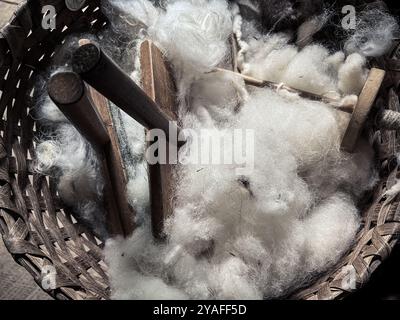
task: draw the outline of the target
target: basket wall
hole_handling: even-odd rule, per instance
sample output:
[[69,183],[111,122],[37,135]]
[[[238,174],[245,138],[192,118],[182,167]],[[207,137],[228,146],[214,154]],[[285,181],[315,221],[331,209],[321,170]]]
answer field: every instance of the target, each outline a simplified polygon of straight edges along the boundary
[[[102,252],[103,243],[76,221],[72,212],[63,206],[57,194],[54,180],[34,172],[35,133],[39,128],[31,114],[33,106],[34,86],[37,76],[45,73],[55,52],[66,36],[73,33],[90,32],[95,33],[106,25],[107,21],[99,9],[100,0],[87,1],[88,6],[85,11],[73,12],[67,9],[63,0],[29,0],[21,5],[10,22],[0,33],[0,113],[2,117],[0,124],[0,230],[5,244],[15,261],[27,269],[41,288],[47,289],[48,272],[56,271],[56,289],[45,290],[56,299],[108,299],[110,295],[107,270]],[[399,151],[399,140],[396,132],[374,131],[373,135],[379,158],[381,179],[374,193],[372,202],[363,212],[363,225],[352,248],[333,271],[319,279],[313,286],[300,291],[291,298],[312,299],[338,299],[361,287],[383,260],[388,258],[399,237],[400,225],[400,209],[398,197],[385,197],[386,190],[393,186],[400,175],[396,156]],[[56,7],[57,13],[57,27],[55,31],[44,30],[41,25],[42,21],[41,7],[50,4]],[[393,110],[400,111],[397,88],[382,92],[383,103]],[[357,277],[356,288],[349,289],[347,278],[350,270],[355,270]],[[393,52],[393,59],[400,58],[400,52]]]

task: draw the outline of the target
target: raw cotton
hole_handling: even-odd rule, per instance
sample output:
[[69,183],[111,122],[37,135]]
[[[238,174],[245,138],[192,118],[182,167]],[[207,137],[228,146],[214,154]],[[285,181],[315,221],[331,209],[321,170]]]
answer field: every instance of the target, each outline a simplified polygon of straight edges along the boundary
[[66,205],[73,209],[85,223],[92,227],[97,235],[102,238],[106,238],[107,234],[105,226],[104,209],[101,204],[103,183],[101,175],[99,172],[97,157],[92,149],[79,133],[67,120],[54,104],[49,100],[38,108],[39,121],[43,124],[47,126],[47,130],[41,138],[36,149],[36,168],[38,172],[49,175],[56,179],[59,195]]
[[[190,162],[195,158],[198,141],[191,138],[179,153],[186,164],[179,167],[177,184],[175,209],[165,226],[166,243],[156,243],[151,236],[149,219],[144,218],[130,239],[110,239],[105,246],[106,259],[109,264],[113,299],[260,299],[286,296],[333,266],[350,247],[360,226],[360,220],[355,203],[376,181],[373,150],[366,141],[360,140],[354,155],[340,152],[340,141],[349,118],[349,114],[341,113],[320,102],[310,101],[283,90],[276,92],[267,88],[247,88],[239,77],[211,71],[218,66],[226,66],[230,56],[228,38],[234,30],[245,36],[252,33],[244,30],[224,0],[196,1],[163,1],[163,9],[154,7],[150,1],[131,1],[123,8],[120,1],[112,0],[130,21],[138,21],[144,28],[141,34],[155,41],[173,65],[179,90],[180,120],[184,128],[190,128],[198,133],[207,128],[223,135],[235,129],[251,129],[254,133],[254,166],[237,172],[244,167],[237,164],[211,165]],[[251,75],[322,94],[333,92],[339,95],[358,94],[365,80],[365,60],[359,55],[346,56],[341,52],[332,55],[320,45],[311,45],[301,50],[288,43],[288,37],[280,34],[273,34],[252,40],[239,38],[240,43],[246,44],[241,57],[243,71]],[[129,196],[146,201],[140,190],[132,190]],[[230,153],[238,144],[224,145]],[[144,10],[130,9],[140,5]]]
[[295,46],[288,43],[289,37],[280,34],[269,36],[265,36],[260,39],[250,39],[243,47],[240,54],[245,56],[241,58],[241,65],[242,73],[259,79],[272,81],[278,83],[284,83],[292,87],[317,94],[323,95],[333,93],[337,93],[343,95],[359,94],[367,77],[367,72],[365,68],[366,62],[365,58],[359,54],[355,53],[347,57],[341,51],[330,55],[329,51],[322,46],[316,44],[308,46],[300,50]]
[[357,16],[355,31],[349,37],[345,44],[345,50],[349,53],[357,52],[367,57],[379,57],[387,53],[392,48],[395,38],[398,38],[399,34],[399,27],[397,19],[393,16],[381,9],[373,8],[367,8]]

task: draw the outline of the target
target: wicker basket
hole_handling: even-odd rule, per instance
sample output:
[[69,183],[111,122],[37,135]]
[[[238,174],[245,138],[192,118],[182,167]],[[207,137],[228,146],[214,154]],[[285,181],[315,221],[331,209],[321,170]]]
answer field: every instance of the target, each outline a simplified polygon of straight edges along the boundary
[[[36,76],[44,72],[51,62],[52,56],[67,35],[74,33],[89,32],[96,33],[108,24],[99,7],[100,0],[87,1],[87,10],[68,11],[64,0],[28,0],[20,6],[8,25],[0,32],[0,112],[2,116],[0,142],[0,229],[5,245],[16,261],[30,272],[39,286],[46,288],[46,271],[53,266],[56,271],[56,289],[46,292],[58,299],[108,299],[110,295],[107,267],[103,260],[102,242],[74,218],[74,214],[68,208],[64,208],[57,195],[55,183],[51,178],[34,173],[32,161],[35,153],[35,131],[41,129],[30,114],[33,103],[33,92]],[[395,131],[378,131],[370,126],[379,159],[381,180],[363,211],[363,227],[359,232],[353,247],[332,272],[323,276],[310,287],[299,291],[293,298],[306,299],[340,299],[350,293],[345,281],[350,269],[355,271],[357,277],[356,290],[366,283],[374,271],[390,254],[397,241],[400,230],[400,207],[398,197],[385,197],[385,193],[396,181],[399,171],[396,155],[399,151],[399,141]],[[397,72],[389,73],[379,101],[393,110],[399,111],[398,91]],[[57,28],[53,31],[42,29],[41,7],[52,3],[57,12]],[[389,64],[398,65],[396,59],[400,58],[400,50],[394,50]]]

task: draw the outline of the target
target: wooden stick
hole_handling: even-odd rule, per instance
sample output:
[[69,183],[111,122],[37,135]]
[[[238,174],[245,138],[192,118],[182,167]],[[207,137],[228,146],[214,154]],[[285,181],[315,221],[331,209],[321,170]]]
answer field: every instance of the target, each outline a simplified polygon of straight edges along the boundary
[[97,152],[102,151],[104,145],[105,145],[109,142],[109,138],[107,131],[96,110],[89,99],[85,85],[79,76],[73,72],[60,72],[53,75],[49,81],[47,88],[50,97],[63,113],[74,125],[80,133],[84,136]]
[[[162,108],[163,112],[169,115],[172,119],[177,120],[177,114],[176,89],[170,68],[159,49],[151,41],[144,41],[141,46],[141,59],[142,83],[144,90],[153,101]],[[165,164],[165,165],[155,164],[157,165],[149,165],[150,195],[153,236],[158,239],[163,239],[164,220],[173,213],[174,178],[173,171],[174,165]]]
[[105,147],[105,154],[110,173],[111,183],[113,187],[114,193],[116,196],[125,236],[129,236],[135,228],[134,218],[136,214],[133,208],[129,203],[126,194],[126,189],[128,182],[128,178],[126,172],[126,168],[122,156],[118,135],[114,127],[114,125],[108,102],[104,97],[93,88],[89,88],[89,93],[100,116],[106,128],[110,141]]
[[352,113],[355,106],[352,104],[342,104],[341,98],[338,99],[316,94],[306,91],[293,88],[283,84],[278,84],[270,81],[258,79],[239,73],[224,69],[216,68],[214,72],[219,72],[232,73],[242,78],[246,84],[258,87],[268,87],[274,90],[285,90],[292,93],[297,94],[301,97],[316,101],[320,101],[328,104],[338,110],[344,112],[348,113]]
[[110,141],[107,131],[91,99],[87,94],[87,90],[85,85],[79,76],[73,72],[60,72],[53,75],[49,81],[47,89],[50,97],[53,101],[77,129],[88,141],[92,145],[99,157],[101,170],[104,180],[104,202],[107,214],[107,228],[111,236],[120,235],[125,235],[116,195],[113,188],[110,169],[107,162],[107,157],[104,150]]
[[230,36],[229,41],[231,45],[231,53],[232,67],[232,71],[235,72],[239,72],[238,63],[238,56],[239,48],[238,42],[235,34],[234,33]]
[[162,129],[166,135],[167,139],[170,143],[179,144],[175,136],[170,138],[169,133],[170,125],[174,128],[173,132],[181,132],[171,121],[172,119],[160,109],[157,105],[113,60],[104,53],[98,45],[82,38],[80,42],[80,47],[74,52],[72,65],[75,72],[81,75],[84,80],[104,96],[129,115],[148,129]]
[[380,69],[372,68],[370,71],[368,78],[363,88],[349,124],[342,140],[341,149],[347,152],[353,152],[356,145],[358,139],[364,126],[364,124],[375,101],[385,76],[385,71]]

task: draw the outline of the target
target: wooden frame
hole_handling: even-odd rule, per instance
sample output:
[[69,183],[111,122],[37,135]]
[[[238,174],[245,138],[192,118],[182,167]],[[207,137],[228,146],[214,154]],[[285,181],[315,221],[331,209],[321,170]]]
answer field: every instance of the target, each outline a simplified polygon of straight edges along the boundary
[[[142,81],[142,86],[144,90],[148,95],[159,107],[162,111],[170,116],[173,120],[177,121],[178,105],[176,99],[176,88],[170,67],[164,58],[160,50],[150,41],[146,40],[141,45],[140,54]],[[174,165],[166,164],[149,165],[150,197],[153,234],[157,239],[163,239],[164,220],[172,214],[173,210],[174,176]]]

